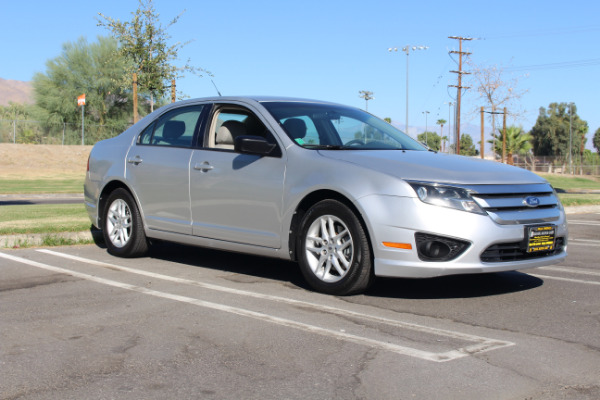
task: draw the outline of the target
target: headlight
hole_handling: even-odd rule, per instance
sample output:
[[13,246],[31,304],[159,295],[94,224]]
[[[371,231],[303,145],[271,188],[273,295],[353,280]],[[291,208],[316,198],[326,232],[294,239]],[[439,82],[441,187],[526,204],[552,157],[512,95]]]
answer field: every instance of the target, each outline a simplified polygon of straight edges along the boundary
[[477,203],[472,199],[468,190],[458,187],[446,186],[420,182],[407,182],[412,186],[420,200],[428,204],[451,208],[478,214],[486,214]]
[[564,207],[558,195],[558,193],[554,187],[553,189],[553,193],[556,198],[557,202],[558,209],[562,212],[565,212]]

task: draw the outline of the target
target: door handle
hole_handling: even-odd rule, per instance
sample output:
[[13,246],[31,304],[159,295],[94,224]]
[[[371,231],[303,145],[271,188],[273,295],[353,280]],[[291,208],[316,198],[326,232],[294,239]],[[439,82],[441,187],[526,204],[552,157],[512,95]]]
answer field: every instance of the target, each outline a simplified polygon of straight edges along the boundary
[[134,158],[127,159],[127,162],[131,164],[137,165],[143,162],[143,161],[139,156],[135,156]]
[[205,173],[213,169],[214,167],[208,162],[206,161],[201,164],[197,163],[194,165],[194,169]]

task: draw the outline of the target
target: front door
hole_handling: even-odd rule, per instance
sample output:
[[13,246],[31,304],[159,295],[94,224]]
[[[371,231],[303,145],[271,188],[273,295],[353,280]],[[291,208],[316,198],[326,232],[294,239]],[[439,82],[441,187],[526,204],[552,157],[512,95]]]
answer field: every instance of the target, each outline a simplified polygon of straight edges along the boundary
[[281,231],[283,190],[286,162],[278,148],[274,156],[260,156],[236,153],[233,149],[234,136],[245,134],[266,137],[276,143],[273,136],[253,113],[245,109],[220,106],[217,110],[209,127],[204,149],[194,151],[190,163],[190,191],[193,228],[193,234],[199,236],[232,242],[275,248],[281,248]]

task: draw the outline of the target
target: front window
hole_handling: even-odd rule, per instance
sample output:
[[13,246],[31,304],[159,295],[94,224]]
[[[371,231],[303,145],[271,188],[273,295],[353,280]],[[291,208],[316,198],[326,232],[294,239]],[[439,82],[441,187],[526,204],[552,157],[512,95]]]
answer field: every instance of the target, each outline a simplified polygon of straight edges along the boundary
[[366,149],[373,150],[377,149],[398,150],[426,150],[423,146],[388,123],[360,110],[349,107],[325,104],[292,102],[263,102],[262,104],[275,118],[294,142],[302,147],[316,149]]
[[239,136],[257,136],[265,138],[270,143],[277,143],[272,135],[261,121],[251,112],[245,108],[230,106],[219,106],[213,117],[207,141],[207,147],[225,150],[233,150],[235,138]]

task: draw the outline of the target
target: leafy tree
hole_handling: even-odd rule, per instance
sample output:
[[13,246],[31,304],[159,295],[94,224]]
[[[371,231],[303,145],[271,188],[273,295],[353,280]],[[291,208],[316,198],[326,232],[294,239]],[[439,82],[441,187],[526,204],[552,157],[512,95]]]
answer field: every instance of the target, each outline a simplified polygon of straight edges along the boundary
[[34,95],[36,102],[36,118],[46,124],[81,123],[81,113],[77,103],[77,97],[82,94],[86,94],[85,117],[86,121],[91,121],[98,124],[122,128],[128,124],[128,119],[125,107],[129,100],[128,95],[114,83],[120,75],[124,65],[124,59],[115,56],[117,47],[117,43],[114,39],[105,37],[98,37],[98,42],[89,44],[86,39],[81,38],[76,42],[64,44],[62,54],[46,62],[46,73],[37,73],[33,78]]
[[20,143],[33,143],[39,140],[42,136],[43,132],[37,124],[33,123],[29,123],[32,118],[33,120],[34,106],[32,105],[10,102],[7,106],[0,106],[0,142],[11,142],[14,140]]
[[[513,157],[515,154],[522,155],[526,155],[532,148],[531,140],[532,136],[529,134],[524,133],[522,127],[510,126],[506,130],[506,150],[507,164],[514,165]],[[497,134],[493,134],[493,139],[487,142],[494,145],[494,152],[501,157],[503,152],[503,134],[502,129],[499,129]]]
[[440,151],[441,143],[441,138],[437,133],[433,132],[423,132],[417,136],[417,140],[422,143],[424,143],[431,149],[435,151]]
[[581,120],[577,114],[577,110],[574,104],[570,107],[568,103],[551,103],[548,108],[541,107],[538,117],[534,126],[530,132],[532,139],[533,151],[536,156],[556,156],[560,157],[564,160],[568,159],[570,141],[573,154],[579,154],[579,149],[583,149],[586,141],[585,136],[588,130],[588,125],[586,121]]
[[384,121],[385,121],[390,124],[392,123],[392,119],[390,117],[386,117],[385,119],[384,117]]
[[173,63],[177,58],[178,52],[190,42],[183,43],[179,42],[169,45],[168,43],[171,38],[166,30],[177,23],[183,12],[174,18],[164,27],[160,23],[158,14],[154,8],[152,0],[139,0],[138,10],[131,13],[133,17],[131,21],[122,22],[99,12],[98,26],[103,26],[110,30],[119,43],[119,53],[128,60],[120,79],[121,87],[127,87],[131,85],[133,73],[137,74],[138,84],[141,91],[147,91],[150,95],[151,110],[155,98],[161,98],[165,96],[171,85],[171,81],[181,76],[185,72],[199,73],[203,69],[192,67],[189,59],[184,66],[177,67]]
[[[460,155],[469,156],[474,156],[479,155],[479,150],[477,150],[473,142],[472,137],[468,134],[462,134],[460,140]],[[455,152],[455,144],[452,144],[450,147],[453,152]]]
[[593,139],[593,143],[594,149],[595,147],[597,151],[599,155],[600,153],[600,128],[598,128],[595,133]]

